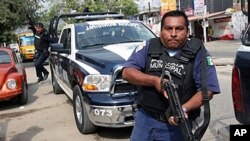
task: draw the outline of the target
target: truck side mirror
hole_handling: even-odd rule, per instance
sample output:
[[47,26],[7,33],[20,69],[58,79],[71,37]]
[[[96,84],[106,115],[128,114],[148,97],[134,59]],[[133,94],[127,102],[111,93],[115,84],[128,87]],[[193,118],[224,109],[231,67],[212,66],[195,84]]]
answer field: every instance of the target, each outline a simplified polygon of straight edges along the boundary
[[50,45],[51,47],[50,51],[52,52],[63,53],[70,54],[70,49],[67,49],[63,48],[63,44],[61,43],[54,43]]

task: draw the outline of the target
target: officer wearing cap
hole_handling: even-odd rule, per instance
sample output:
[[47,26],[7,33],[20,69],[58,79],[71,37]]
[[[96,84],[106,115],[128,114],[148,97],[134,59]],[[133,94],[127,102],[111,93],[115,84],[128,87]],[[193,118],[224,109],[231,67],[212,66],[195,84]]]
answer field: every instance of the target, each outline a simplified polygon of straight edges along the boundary
[[34,25],[36,26],[30,25],[29,30],[30,28],[33,32],[35,36],[35,51],[34,63],[36,71],[36,74],[38,78],[37,82],[40,82],[47,79],[49,74],[49,73],[45,67],[43,65],[46,60],[49,56],[49,50],[48,52],[49,44],[53,41],[51,36],[46,30],[43,23],[39,22]]

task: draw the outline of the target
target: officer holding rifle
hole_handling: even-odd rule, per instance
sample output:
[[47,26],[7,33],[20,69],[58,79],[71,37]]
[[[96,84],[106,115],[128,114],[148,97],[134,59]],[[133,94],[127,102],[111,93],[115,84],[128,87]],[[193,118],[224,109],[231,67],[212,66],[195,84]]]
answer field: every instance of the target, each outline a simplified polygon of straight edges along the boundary
[[171,77],[176,86],[177,93],[183,110],[189,123],[197,118],[200,114],[200,107],[203,105],[202,84],[201,74],[202,70],[202,56],[206,56],[206,68],[205,72],[207,77],[206,81],[208,98],[211,100],[214,94],[219,94],[220,90],[215,66],[213,64],[211,55],[205,49],[205,54],[202,55],[201,47],[192,44],[193,38],[189,38],[189,28],[188,30],[189,23],[188,19],[184,12],[176,10],[175,11],[171,11],[164,14],[161,21],[161,28],[160,37],[151,39],[145,42],[135,50],[125,64],[122,74],[123,79],[127,80],[128,82],[139,86],[137,102],[139,108],[135,114],[135,123],[131,137],[131,141],[154,141],[158,140],[165,141],[180,141],[185,140],[178,123],[177,124],[173,115],[167,116],[166,112],[169,108],[168,94],[162,86],[162,81],[168,82],[167,78],[162,80],[161,77],[164,69],[170,72]]

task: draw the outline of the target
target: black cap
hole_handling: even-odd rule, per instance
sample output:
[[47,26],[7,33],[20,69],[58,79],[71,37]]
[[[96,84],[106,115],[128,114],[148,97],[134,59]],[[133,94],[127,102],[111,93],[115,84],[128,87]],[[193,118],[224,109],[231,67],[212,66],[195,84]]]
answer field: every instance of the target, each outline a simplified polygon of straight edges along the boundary
[[36,26],[43,27],[44,27],[44,24],[42,22],[38,22],[37,21]]

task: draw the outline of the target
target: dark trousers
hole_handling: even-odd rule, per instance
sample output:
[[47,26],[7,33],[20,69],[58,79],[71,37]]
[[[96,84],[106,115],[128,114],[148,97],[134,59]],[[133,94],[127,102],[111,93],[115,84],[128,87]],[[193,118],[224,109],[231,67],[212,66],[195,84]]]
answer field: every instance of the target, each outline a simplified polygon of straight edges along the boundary
[[135,114],[135,124],[133,128],[132,135],[131,133],[130,141],[184,141],[184,137],[183,136],[181,130],[179,126],[174,126],[170,125],[167,123],[161,122],[151,117],[145,112],[143,108],[140,108]]
[[43,77],[44,74],[48,74],[49,72],[45,69],[44,64],[44,63],[48,57],[48,55],[46,55],[41,51],[37,51],[35,54],[34,60],[35,70],[36,68],[36,73],[37,77]]

